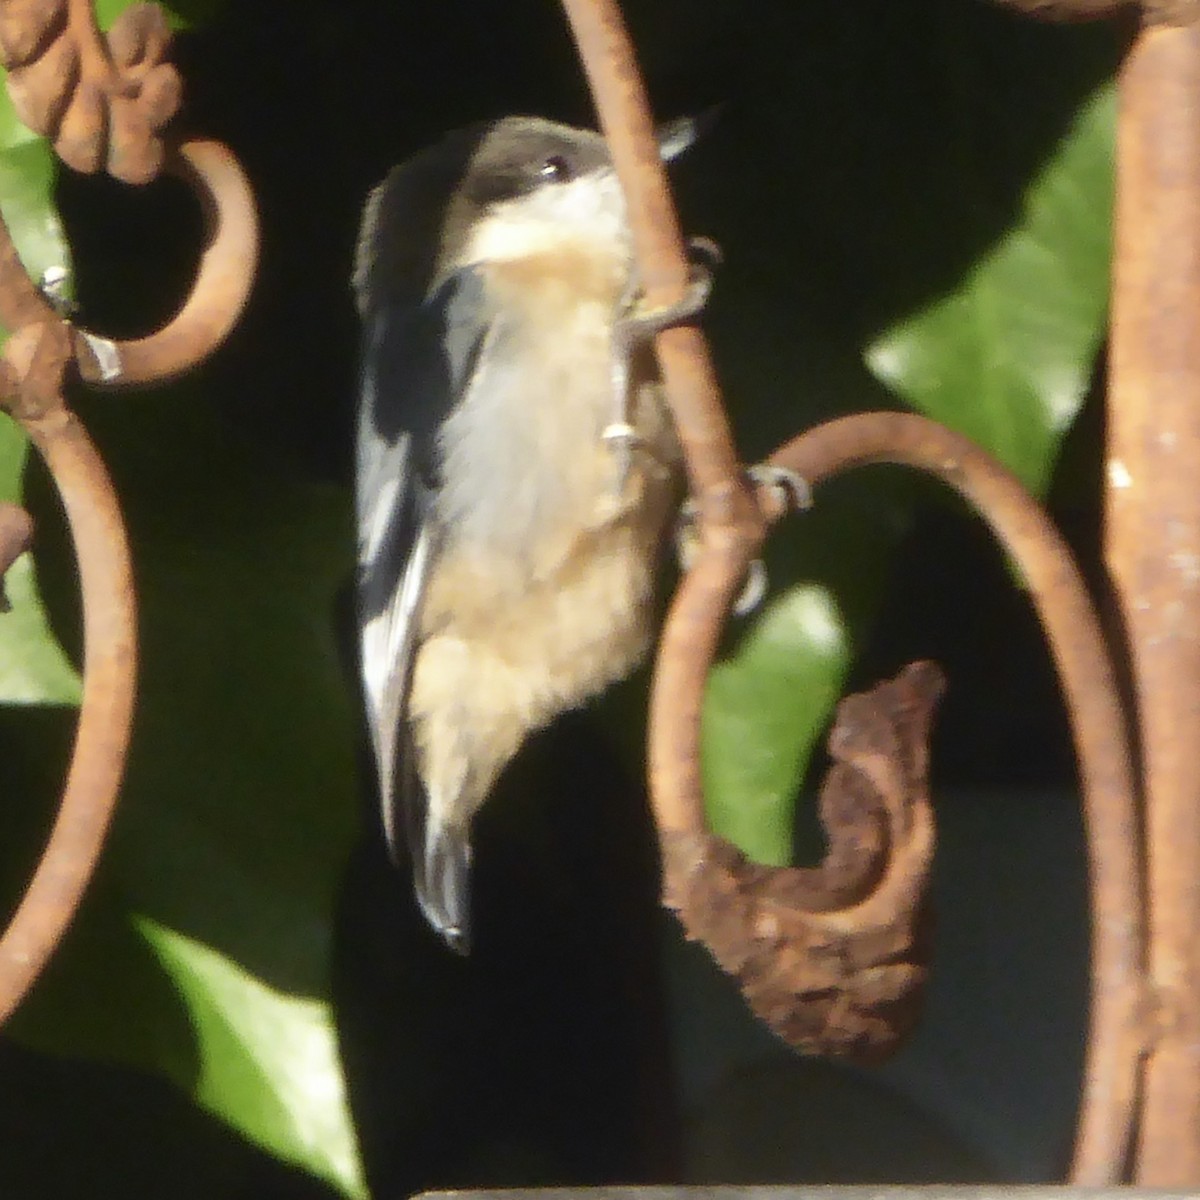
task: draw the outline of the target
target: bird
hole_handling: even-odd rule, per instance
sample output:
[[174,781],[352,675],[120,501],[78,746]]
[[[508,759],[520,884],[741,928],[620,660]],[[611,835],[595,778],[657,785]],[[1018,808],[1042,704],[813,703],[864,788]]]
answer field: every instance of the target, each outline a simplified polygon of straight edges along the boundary
[[[356,461],[357,608],[361,680],[388,853],[399,864],[407,847],[417,901],[428,923],[452,949],[466,954],[470,943],[471,822],[503,769],[529,735],[629,673],[645,657],[652,635],[658,560],[682,491],[681,452],[652,349],[651,335],[666,324],[695,319],[708,292],[707,271],[699,269],[682,304],[653,314],[642,306],[624,197],[602,135],[537,117],[508,117],[459,129],[395,167],[366,199],[355,255],[353,290],[362,328]],[[669,161],[693,142],[697,124],[685,118],[658,131],[660,153]]]

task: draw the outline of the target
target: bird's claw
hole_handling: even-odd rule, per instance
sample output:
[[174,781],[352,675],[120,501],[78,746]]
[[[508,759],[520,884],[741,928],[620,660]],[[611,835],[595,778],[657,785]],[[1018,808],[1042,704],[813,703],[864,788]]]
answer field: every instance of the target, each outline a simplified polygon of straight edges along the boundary
[[[674,536],[677,561],[682,572],[688,571],[695,559],[698,547],[698,538],[696,522],[697,508],[693,501],[688,500],[681,506]],[[741,617],[748,615],[758,607],[766,593],[769,581],[765,565],[761,559],[755,559],[748,566],[741,590],[731,609],[734,616]]]
[[[811,487],[803,477],[790,469],[764,463],[748,467],[745,474],[758,487],[769,488],[774,491],[783,510],[806,510],[812,506]],[[748,566],[742,588],[732,607],[732,613],[738,617],[746,616],[757,608],[769,589],[769,578],[763,559],[755,559]],[[676,556],[681,570],[687,571],[694,560],[697,548],[696,524],[698,509],[696,502],[690,498],[681,505],[675,531]]]
[[765,564],[760,557],[751,561],[747,569],[741,591],[732,606],[732,614],[737,617],[747,616],[757,608],[765,596],[769,586],[769,578]]
[[676,558],[680,571],[686,573],[690,568],[696,556],[698,541],[696,523],[698,507],[693,499],[688,498],[680,506],[676,520],[674,535]]
[[631,448],[642,440],[635,428],[626,421],[615,421],[607,426],[601,434],[602,440],[613,446]]
[[758,463],[746,469],[747,476],[756,487],[770,490],[782,512],[809,510],[813,504],[811,488],[807,480],[797,472],[788,468],[768,463]]
[[675,304],[653,308],[644,307],[638,292],[636,273],[620,303],[615,323],[613,370],[614,420],[602,431],[602,440],[608,445],[617,461],[618,488],[623,489],[631,470],[633,454],[642,444],[642,439],[628,419],[630,359],[635,348],[666,328],[686,323],[696,318],[705,306],[712,288],[712,269],[721,262],[721,251],[714,241],[704,238],[689,240],[689,251],[692,256],[690,280],[684,297]]
[[618,336],[628,344],[648,340],[664,329],[689,323],[699,316],[705,307],[712,290],[713,269],[722,262],[721,251],[715,242],[706,238],[694,238],[689,241],[688,247],[691,258],[688,284],[683,297],[677,303],[651,308],[645,307],[641,299],[635,296],[626,301],[624,311],[618,320]]
[[687,245],[690,261],[693,266],[698,266],[711,273],[724,262],[724,255],[719,245],[715,240],[705,236],[696,236],[689,239]]

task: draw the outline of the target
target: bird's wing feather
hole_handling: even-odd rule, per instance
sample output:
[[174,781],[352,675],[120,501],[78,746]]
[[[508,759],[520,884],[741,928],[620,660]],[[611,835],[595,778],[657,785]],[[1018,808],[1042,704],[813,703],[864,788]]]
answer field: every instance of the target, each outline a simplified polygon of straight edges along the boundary
[[452,923],[455,915],[441,910],[465,908],[465,883],[455,896],[443,866],[426,879],[426,796],[410,754],[405,752],[408,733],[404,717],[424,590],[441,541],[434,508],[438,485],[438,429],[469,389],[489,323],[481,278],[471,268],[455,272],[421,304],[387,303],[366,306],[362,357],[357,473],[358,579],[361,667],[389,851],[397,858],[401,823],[410,846],[418,897],[436,925]]

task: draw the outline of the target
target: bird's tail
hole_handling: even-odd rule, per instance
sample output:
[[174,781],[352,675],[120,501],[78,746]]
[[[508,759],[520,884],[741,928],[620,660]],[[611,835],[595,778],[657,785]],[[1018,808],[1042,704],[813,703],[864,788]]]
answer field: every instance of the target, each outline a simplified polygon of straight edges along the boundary
[[425,918],[451,949],[465,955],[469,950],[469,880],[471,852],[468,829],[431,823],[426,829],[423,842],[413,842],[413,874],[416,897]]

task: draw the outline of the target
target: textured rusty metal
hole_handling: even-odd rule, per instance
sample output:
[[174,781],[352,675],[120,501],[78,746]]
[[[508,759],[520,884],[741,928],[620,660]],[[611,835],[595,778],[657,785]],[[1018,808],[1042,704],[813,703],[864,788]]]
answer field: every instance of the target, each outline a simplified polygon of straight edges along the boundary
[[[799,1036],[802,1026],[827,1047],[876,1056],[895,1039],[876,1024],[836,1029],[828,1002],[809,993],[811,1006],[801,1018],[797,1003],[788,1016],[786,999],[796,976],[786,963],[806,956],[792,928],[786,936],[769,928],[775,916],[738,898],[748,867],[724,855],[725,876],[707,880],[715,888],[702,897],[688,865],[697,858],[710,863],[700,799],[696,746],[662,748],[677,735],[689,738],[698,725],[704,679],[720,625],[714,619],[706,630],[707,648],[698,647],[686,618],[677,616],[659,644],[659,675],[676,681],[667,691],[670,720],[652,720],[650,774],[666,867],[665,897],[695,918],[713,918],[705,929],[720,945],[710,944],[728,968],[743,956],[741,979],[758,1008],[776,1027]],[[763,537],[766,521],[740,469],[704,337],[694,326],[663,331],[655,341],[669,400],[682,444],[698,518],[700,559],[688,574],[684,591],[710,614],[724,613]],[[614,0],[563,0],[627,201],[639,272],[649,307],[672,305],[682,298],[688,278],[688,266],[633,51]],[[757,973],[767,958],[744,956],[723,933],[736,927],[732,912],[752,921],[783,972],[778,982],[767,985]],[[834,941],[845,951],[846,943],[821,932],[812,937],[810,957],[827,956]],[[871,1011],[889,1007],[877,985]],[[731,904],[714,901],[722,886]],[[865,982],[869,972],[856,969],[850,973]],[[859,954],[858,963],[865,968],[870,954]],[[837,993],[843,1005],[850,989]],[[673,781],[663,784],[664,770]]]
[[923,997],[929,947],[926,896],[936,831],[927,791],[928,739],[933,712],[944,682],[933,663],[915,663],[894,679],[841,701],[828,743],[833,764],[822,786],[818,810],[831,845],[823,864],[814,868],[770,868],[749,862],[735,847],[702,829],[663,830],[664,905],[676,912],[690,938],[703,942],[721,967],[736,980],[751,1008],[769,1028],[798,1050],[873,1063],[892,1053],[915,1024]]
[[1116,18],[1135,18],[1147,26],[1163,25],[1176,26],[1192,25],[1200,21],[1200,0],[992,0],[997,5],[1036,19],[1060,22],[1083,22]]
[[[21,424],[44,459],[64,505],[79,566],[83,595],[84,645],[83,701],[72,760],[56,819],[39,865],[0,941],[0,1022],[6,1019],[32,985],[75,912],[94,867],[113,810],[129,737],[135,674],[134,600],[128,546],[111,482],[89,437],[62,400],[62,381],[71,359],[71,340],[64,323],[53,317],[24,325],[9,336],[0,365],[0,404]],[[24,286],[11,283],[16,260],[9,251],[7,230],[0,221],[0,296],[11,286],[19,300]],[[0,310],[12,305],[11,294]]]
[[6,84],[18,117],[34,131],[50,139],[63,163],[86,174],[103,169],[126,183],[144,183],[157,176],[165,156],[163,130],[180,106],[183,88],[176,68],[165,60],[172,39],[163,12],[153,4],[133,4],[119,15],[105,39],[97,28],[90,0],[59,0],[47,3],[24,0],[0,0],[0,60],[8,72]]
[[1065,22],[1081,22],[1112,18],[1128,11],[1136,6],[1136,0],[992,0],[999,6],[1038,19]]
[[[598,116],[626,197],[638,269],[648,308],[672,307],[683,300],[689,279],[689,266],[654,131],[648,103],[631,44],[615,0],[562,0],[595,101]],[[696,325],[665,329],[656,337],[656,348],[672,413],[682,443],[693,496],[698,511],[700,539],[717,542],[736,557],[753,558],[766,526],[741,472],[705,337]]]
[[[165,168],[188,182],[203,207],[207,224],[206,243],[191,292],[177,315],[164,327],[145,337],[120,342],[74,327],[74,350],[80,372],[90,384],[107,387],[134,386],[169,380],[195,367],[219,345],[237,322],[249,296],[258,255],[258,221],[252,190],[235,157],[219,142],[192,139],[172,148],[164,139],[164,129],[182,102],[182,85],[175,67],[166,60],[172,37],[161,9],[151,4],[133,4],[119,15],[105,38],[97,28],[89,0],[0,0],[0,61],[8,68],[7,85],[19,117],[32,129],[52,139],[63,162],[80,171],[93,172],[103,168],[125,183],[147,183]],[[0,298],[0,320],[14,331],[34,320],[49,321],[56,317],[16,262],[17,274],[1,269],[12,281],[9,293]],[[10,241],[3,252],[16,259]]]
[[[126,342],[113,342],[66,323],[32,284],[0,220],[0,323],[11,332],[0,360],[0,405],[23,426],[49,469],[67,515],[80,575],[84,628],[83,697],[73,753],[55,822],[39,863],[0,943],[0,1022],[7,1018],[32,985],[69,923],[93,872],[117,797],[130,735],[136,674],[135,600],[128,542],[111,480],[84,428],[62,399],[66,371],[77,370],[88,383],[110,386],[153,383],[184,373],[213,351],[239,317],[252,284],[258,249],[257,215],[250,187],[234,157],[218,143],[193,141],[169,150],[159,134],[179,103],[179,77],[164,59],[170,36],[160,12],[147,4],[131,6],[114,25],[106,42],[98,35],[87,0],[0,0],[0,56],[9,70],[9,89],[21,114],[54,141],[67,164],[86,170],[106,169],[126,182],[146,182],[165,164],[192,185],[209,219],[209,235],[192,292],[176,317],[154,335]],[[0,571],[9,564],[8,552],[18,545],[18,520],[11,511],[0,510]]]
[[[1048,519],[1015,478],[967,440],[927,420],[907,414],[873,412],[830,422],[800,436],[769,460],[802,475],[814,486],[844,469],[875,462],[902,463],[939,475],[978,508],[1020,567],[1047,633],[1072,721],[1083,789],[1092,907],[1093,976],[1089,1040],[1074,1180],[1095,1185],[1119,1179],[1130,1131],[1143,1029],[1141,897],[1136,812],[1127,738],[1112,666],[1085,588],[1068,550]],[[680,585],[665,626],[651,694],[651,793],[664,843],[691,837],[695,852],[676,867],[688,873],[682,884],[667,879],[666,894],[697,886],[697,876],[711,871],[716,892],[725,886],[723,860],[707,860],[699,760],[699,711],[704,681],[736,579],[716,556],[703,555]],[[843,911],[843,934],[852,933],[862,909],[850,902]],[[753,946],[758,933],[751,922],[743,932],[743,945]]]
[[74,915],[98,858],[116,800],[130,734],[136,666],[135,607],[129,549],[114,490],[97,451],[77,419],[63,407],[21,421],[48,466],[67,514],[80,575],[84,626],[83,700],[71,763],[63,793],[45,851],[0,942],[0,1022],[4,1021],[28,991]]
[[[1049,639],[1072,720],[1084,797],[1092,905],[1093,970],[1089,1044],[1073,1179],[1096,1186],[1119,1180],[1130,1134],[1146,1012],[1141,981],[1143,942],[1137,823],[1127,735],[1111,663],[1089,597],[1064,543],[1019,482],[967,441],[919,417],[886,413],[843,419],[801,436],[772,459],[815,482],[840,469],[866,462],[903,462],[939,475],[977,506],[1023,569]],[[726,869],[728,855],[707,840],[700,777],[699,730],[704,684],[725,615],[763,536],[762,520],[771,514],[771,496],[749,505],[702,335],[694,329],[666,331],[656,342],[700,514],[700,552],[678,589],[660,642],[651,697],[649,767],[652,801],[667,861],[666,897],[677,896],[711,870],[715,892],[742,886]],[[629,204],[639,265],[652,304],[671,303],[681,295],[686,277],[681,238],[651,134],[651,121],[628,39],[613,0],[563,0]],[[745,928],[744,945],[751,945],[761,929]],[[754,906],[740,905],[753,927]]]
[[1123,1187],[1094,1187],[994,1184],[950,1185],[857,1185],[791,1184],[783,1185],[714,1185],[511,1188],[426,1191],[411,1200],[1195,1200],[1195,1191],[1168,1191]]
[[1200,0],[1141,0],[1141,13],[1143,22],[1148,26],[1183,26],[1196,25],[1200,20]]
[[73,337],[80,372],[90,384],[107,387],[138,386],[172,379],[194,368],[219,346],[236,324],[250,295],[258,256],[259,234],[256,207],[251,187],[236,157],[221,143],[192,139],[168,154],[166,167],[190,185],[203,207],[206,218],[206,243],[189,296],[175,317],[159,330],[140,339],[110,340],[75,327]]
[[1139,856],[1139,825],[1127,730],[1113,666],[1085,586],[1069,550],[1042,509],[1011,474],[970,441],[922,417],[900,413],[868,413],[832,421],[800,436],[769,460],[801,474],[813,485],[852,466],[883,462],[906,464],[936,475],[960,493],[983,516],[1020,569],[1048,639],[1071,720],[1083,796],[1083,814],[1088,847],[1092,957],[1090,1029],[1072,1182],[1099,1186],[1120,1180],[1132,1125],[1139,1059],[1146,1037],[1143,982],[1143,902]]
[[1109,443],[1107,470],[1106,557],[1130,645],[1132,679],[1139,715],[1146,827],[1149,905],[1149,976],[1157,1034],[1146,1061],[1136,1178],[1149,1186],[1200,1185],[1200,487],[1200,136],[1200,31],[1193,27],[1144,29],[1127,55],[1119,80],[1115,253],[1110,364]]

